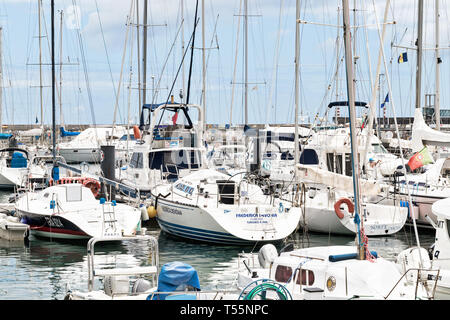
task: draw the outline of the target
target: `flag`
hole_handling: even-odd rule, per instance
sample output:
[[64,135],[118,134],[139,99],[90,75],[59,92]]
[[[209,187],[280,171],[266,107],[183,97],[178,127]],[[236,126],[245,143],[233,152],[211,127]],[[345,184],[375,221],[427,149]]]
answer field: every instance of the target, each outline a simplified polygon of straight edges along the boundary
[[37,116],[35,122],[37,125],[38,121],[38,117]]
[[403,63],[408,61],[407,54],[407,52],[405,52],[401,54],[398,59],[398,63]]
[[427,164],[433,163],[433,160],[427,149],[427,147],[424,147],[423,149],[412,156],[408,162],[408,165],[412,171],[418,168]]
[[384,108],[386,102],[389,102],[389,93],[388,93],[385,98],[384,102],[381,104],[380,108]]
[[174,116],[172,117],[173,125],[176,125],[177,120],[178,116],[178,112],[179,111],[175,112]]

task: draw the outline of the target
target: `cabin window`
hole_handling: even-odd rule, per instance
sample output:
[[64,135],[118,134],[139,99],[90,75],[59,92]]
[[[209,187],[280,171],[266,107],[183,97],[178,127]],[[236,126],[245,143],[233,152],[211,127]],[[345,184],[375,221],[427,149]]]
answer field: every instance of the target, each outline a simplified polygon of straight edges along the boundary
[[306,165],[318,165],[319,163],[319,159],[317,154],[315,150],[311,149],[304,149],[300,157],[300,163]]
[[297,278],[296,283],[300,285],[306,285],[310,286],[313,285],[315,279],[314,274],[312,271],[304,269],[301,269],[301,273],[299,274]]
[[130,168],[135,168],[139,169],[143,168],[143,153],[137,152],[136,152],[132,154],[132,157],[130,161]]
[[340,174],[342,174],[342,155],[331,153],[327,153],[327,167],[329,171],[334,172]]
[[287,266],[278,265],[276,269],[275,276],[275,280],[279,282],[285,282],[283,283],[289,282],[292,276],[292,268]]
[[376,153],[388,153],[388,152],[385,147],[381,144],[372,144],[373,148],[373,152]]

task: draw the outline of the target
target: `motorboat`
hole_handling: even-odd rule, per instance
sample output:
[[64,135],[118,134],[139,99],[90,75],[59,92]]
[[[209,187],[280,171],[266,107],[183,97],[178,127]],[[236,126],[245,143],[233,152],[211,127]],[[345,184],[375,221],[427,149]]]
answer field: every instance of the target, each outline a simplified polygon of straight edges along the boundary
[[[117,126],[113,128],[88,128],[84,130],[78,135],[68,142],[58,142],[57,149],[58,154],[64,158],[67,163],[80,163],[84,162],[89,163],[100,163],[102,158],[100,150],[100,146],[104,144],[118,144],[119,150],[122,150],[123,140],[119,140],[125,136],[129,135],[129,131],[125,127]],[[121,152],[120,155],[125,156]]]
[[238,268],[238,287],[244,296],[249,295],[254,286],[264,279],[269,279],[283,285],[290,292],[293,300],[378,300],[429,299],[433,298],[433,287],[427,287],[428,282],[420,278],[411,285],[408,281],[408,275],[418,273],[411,269],[406,275],[400,272],[395,263],[381,257],[374,251],[366,251],[367,258],[359,259],[356,246],[329,246],[304,248],[296,249],[292,247],[283,250],[279,253],[273,244],[266,244],[256,253],[239,253]]
[[[132,150],[131,158],[128,164],[117,169],[115,176],[122,184],[139,190],[139,196],[146,198],[150,195],[151,187],[166,181],[173,181],[201,168],[206,162],[206,151],[202,138],[202,124],[201,107],[197,105],[187,105],[172,102],[168,103],[145,105],[142,112],[140,126],[135,126],[134,138],[138,139]],[[198,112],[198,118],[192,120],[189,113]],[[145,112],[150,113],[146,116],[150,119],[150,125],[145,124]],[[167,114],[169,119],[169,124],[166,118]],[[133,193],[129,196],[137,197]]]
[[[88,291],[72,290],[68,284],[64,300],[148,300],[152,301],[171,300],[236,300],[238,296],[237,292],[223,290],[219,291],[202,291],[197,271],[191,265],[178,261],[170,262],[159,267],[159,256],[158,241],[156,237],[144,233],[146,228],[142,228],[141,233],[133,236],[121,236],[90,239],[87,245],[88,285]],[[132,266],[128,264],[117,266],[101,267],[98,261],[99,255],[95,256],[95,244],[108,243],[112,241],[148,241],[149,255],[146,265]],[[101,277],[103,286],[98,284]]]
[[29,161],[29,154],[27,150],[20,148],[11,147],[11,148],[0,149],[0,188],[5,189],[13,189],[17,187],[25,187],[27,182],[27,178]]
[[56,184],[42,190],[24,193],[16,202],[15,207],[16,215],[21,218],[22,222],[29,225],[32,234],[48,238],[55,238],[76,240],[109,235],[133,235],[140,226],[141,218],[141,211],[137,208],[112,201],[107,201],[103,198],[97,201],[90,188],[78,183]]
[[272,242],[284,239],[290,235],[296,230],[301,214],[301,209],[293,205],[292,199],[287,196],[264,192],[260,186],[252,182],[251,176],[236,175],[232,177],[226,174],[210,169],[201,169],[172,183],[164,183],[152,188],[151,203],[156,209],[156,218],[162,230],[171,235],[187,239],[213,243],[238,245],[259,242]]
[[29,227],[27,224],[21,223],[18,217],[7,215],[0,212],[0,238],[10,241],[18,241],[23,240],[27,238],[29,234]]

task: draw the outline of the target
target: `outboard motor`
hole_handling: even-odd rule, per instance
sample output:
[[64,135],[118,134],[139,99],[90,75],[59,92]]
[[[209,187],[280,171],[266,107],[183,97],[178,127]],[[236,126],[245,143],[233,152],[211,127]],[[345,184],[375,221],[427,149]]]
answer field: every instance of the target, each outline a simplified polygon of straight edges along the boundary
[[104,279],[104,288],[105,294],[111,296],[119,294],[128,294],[129,292],[129,278],[126,276],[106,276]]
[[258,259],[259,263],[262,268],[269,268],[274,261],[278,256],[278,253],[276,247],[272,244],[264,244],[266,245],[262,246],[258,253]]
[[138,278],[134,283],[132,287],[132,294],[137,294],[142,293],[147,291],[152,288],[150,281],[146,280],[142,278]]

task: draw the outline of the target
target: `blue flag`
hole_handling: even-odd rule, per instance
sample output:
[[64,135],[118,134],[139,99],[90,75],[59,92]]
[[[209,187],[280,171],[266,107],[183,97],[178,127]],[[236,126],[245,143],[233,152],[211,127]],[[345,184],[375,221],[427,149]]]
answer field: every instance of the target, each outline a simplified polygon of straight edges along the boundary
[[35,122],[37,125],[38,121],[38,117],[36,117],[36,120]]
[[403,63],[408,61],[407,54],[407,52],[405,52],[401,54],[398,59],[398,63]]
[[384,102],[382,103],[380,107],[383,108],[384,108],[386,102],[389,102],[389,93],[388,93],[385,98]]

